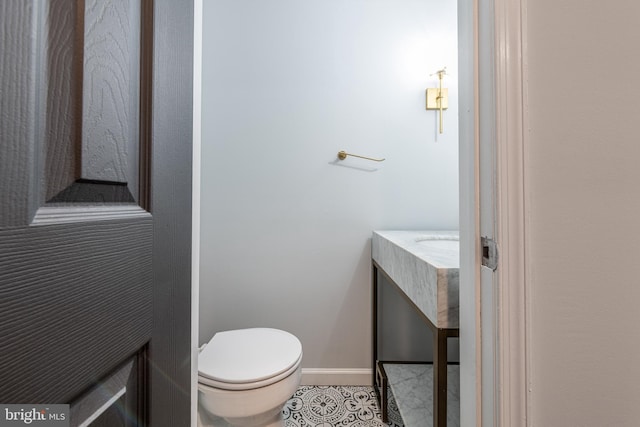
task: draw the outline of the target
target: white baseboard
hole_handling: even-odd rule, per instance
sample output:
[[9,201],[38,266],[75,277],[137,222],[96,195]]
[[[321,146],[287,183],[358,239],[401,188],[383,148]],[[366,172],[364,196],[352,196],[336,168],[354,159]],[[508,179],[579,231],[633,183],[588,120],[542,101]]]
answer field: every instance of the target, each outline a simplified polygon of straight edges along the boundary
[[304,385],[342,385],[346,386],[351,385],[361,385],[372,386],[372,370],[367,368],[368,369],[325,369],[303,368],[301,384]]

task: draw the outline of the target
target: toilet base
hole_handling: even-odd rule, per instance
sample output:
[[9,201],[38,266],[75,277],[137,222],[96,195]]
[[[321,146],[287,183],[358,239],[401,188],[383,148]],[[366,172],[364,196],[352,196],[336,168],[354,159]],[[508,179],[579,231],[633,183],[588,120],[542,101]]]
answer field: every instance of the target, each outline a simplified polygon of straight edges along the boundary
[[[226,420],[227,425],[221,423],[221,427],[284,427],[283,410],[287,402],[296,391],[301,381],[301,368],[299,364],[292,374],[276,383],[261,388],[238,391],[233,391],[214,388],[200,382],[198,386],[199,411],[212,418],[217,417]],[[211,427],[218,427],[214,422]]]

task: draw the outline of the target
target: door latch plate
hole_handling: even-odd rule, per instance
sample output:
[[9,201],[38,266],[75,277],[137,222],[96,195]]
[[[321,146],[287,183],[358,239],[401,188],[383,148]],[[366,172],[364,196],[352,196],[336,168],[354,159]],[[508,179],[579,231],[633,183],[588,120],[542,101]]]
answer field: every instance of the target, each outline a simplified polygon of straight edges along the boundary
[[497,269],[498,263],[498,249],[496,244],[494,240],[484,236],[481,237],[482,253],[482,265],[487,267],[494,271]]

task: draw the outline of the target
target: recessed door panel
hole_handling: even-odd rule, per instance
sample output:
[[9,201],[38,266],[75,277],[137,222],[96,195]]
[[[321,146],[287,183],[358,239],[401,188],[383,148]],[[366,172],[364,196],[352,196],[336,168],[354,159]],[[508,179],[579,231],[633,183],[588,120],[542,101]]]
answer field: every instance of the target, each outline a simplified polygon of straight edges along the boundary
[[84,45],[82,51],[82,142],[80,179],[85,180],[127,184],[132,193],[137,194],[137,159],[139,130],[140,32],[141,28],[140,3],[135,0],[87,0],[84,5]]
[[150,45],[141,45],[144,31],[150,31],[149,25],[143,26],[143,13],[150,14],[149,2],[142,0],[60,0],[42,3],[36,16],[41,22],[41,30],[36,33],[40,42],[36,57],[39,77],[36,83],[38,92],[47,95],[39,97],[36,102],[39,131],[34,137],[34,145],[41,153],[35,172],[42,177],[36,181],[36,205],[72,203],[140,203],[140,182],[148,182],[139,175],[146,170],[140,152],[146,145],[145,129],[140,122],[148,123],[148,110],[141,110],[143,99],[148,93],[149,78],[141,79],[143,62],[149,55]]

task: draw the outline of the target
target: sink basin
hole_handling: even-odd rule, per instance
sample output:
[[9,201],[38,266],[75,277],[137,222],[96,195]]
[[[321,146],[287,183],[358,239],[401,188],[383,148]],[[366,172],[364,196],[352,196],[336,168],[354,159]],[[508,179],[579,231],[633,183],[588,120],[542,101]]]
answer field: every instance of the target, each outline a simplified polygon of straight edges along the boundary
[[457,231],[374,231],[372,239],[372,258],[411,300],[431,321],[437,328],[458,328],[459,324],[459,239]]
[[423,235],[425,236],[420,236],[415,239],[415,242],[425,247],[432,248],[439,250],[455,251],[457,255],[459,252],[459,239],[457,236],[441,235]]
[[[427,234],[416,237],[415,242],[434,241],[452,241],[459,242],[459,235],[441,234]],[[450,233],[452,232],[447,232]]]

